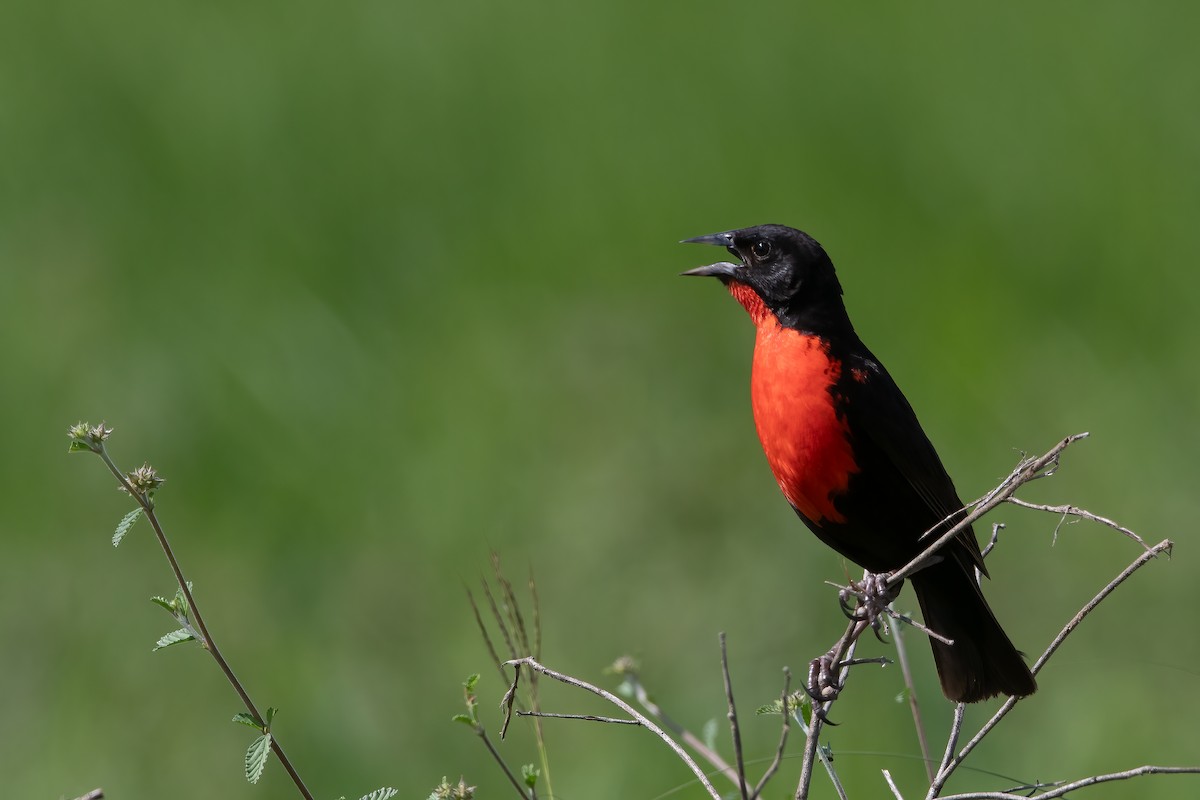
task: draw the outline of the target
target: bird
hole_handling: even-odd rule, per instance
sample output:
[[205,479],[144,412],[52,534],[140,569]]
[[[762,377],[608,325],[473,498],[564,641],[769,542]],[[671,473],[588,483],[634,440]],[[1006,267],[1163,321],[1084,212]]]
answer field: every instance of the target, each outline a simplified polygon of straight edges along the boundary
[[[906,397],[885,368],[857,335],[847,312],[835,268],[825,249],[806,232],[772,223],[697,237],[682,242],[725,247],[734,258],[689,270],[682,275],[716,277],[748,313],[756,329],[751,375],[751,403],[756,429],[770,469],[795,513],[820,541],[870,573],[886,574],[906,565],[967,514],[950,477]],[[988,575],[974,531],[968,526],[938,552],[928,565],[909,576],[926,626],[954,643],[929,639],[944,696],[955,702],[978,702],[998,695],[1027,696],[1036,691],[1036,680],[986,602],[975,572]]]

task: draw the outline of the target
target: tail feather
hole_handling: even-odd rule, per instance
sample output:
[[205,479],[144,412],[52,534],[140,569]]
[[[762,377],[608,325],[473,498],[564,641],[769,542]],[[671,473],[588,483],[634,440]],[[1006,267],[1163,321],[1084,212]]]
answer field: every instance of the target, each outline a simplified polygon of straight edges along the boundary
[[930,638],[935,663],[944,694],[951,700],[959,702],[975,702],[999,695],[1026,696],[1036,691],[1036,682],[1030,670],[995,618],[973,576],[952,557],[913,574],[911,579],[926,626],[955,642],[949,645]]

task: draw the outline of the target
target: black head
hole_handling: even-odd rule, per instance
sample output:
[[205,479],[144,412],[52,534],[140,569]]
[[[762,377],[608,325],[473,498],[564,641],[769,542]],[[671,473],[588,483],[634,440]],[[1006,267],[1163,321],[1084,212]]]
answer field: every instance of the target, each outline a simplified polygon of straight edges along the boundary
[[750,287],[782,324],[792,327],[807,327],[840,324],[845,318],[841,287],[830,259],[820,244],[803,232],[783,225],[769,224],[688,239],[683,242],[724,246],[738,262],[720,262],[686,271],[683,275],[716,277],[726,284],[734,282]]

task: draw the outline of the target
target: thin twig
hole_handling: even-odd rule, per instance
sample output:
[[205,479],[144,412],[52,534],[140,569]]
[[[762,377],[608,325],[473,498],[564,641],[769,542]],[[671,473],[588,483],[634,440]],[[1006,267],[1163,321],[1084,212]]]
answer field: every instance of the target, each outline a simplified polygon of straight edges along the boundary
[[76,800],[102,800],[104,793],[102,788],[97,788],[86,793],[74,799]]
[[[561,673],[544,666],[531,657],[509,660],[505,666],[522,664],[553,679],[596,695],[619,708],[657,736],[677,755],[692,772],[713,800],[721,800],[721,796],[712,785],[703,771],[683,748],[665,731],[618,696],[575,677]],[[507,711],[511,715],[511,706]]]
[[[1072,617],[1032,666],[1031,671],[1035,676],[1063,642],[1096,607],[1137,570],[1162,553],[1169,553],[1174,544],[1169,540],[1164,540],[1143,553],[1103,588]],[[959,753],[944,764],[930,788],[927,798],[936,798],[952,773],[982,740],[1011,710],[1020,698],[1010,696]]]
[[[142,508],[145,516],[150,523],[165,555],[187,604],[190,615],[200,636],[198,640],[202,647],[210,653],[248,711],[256,721],[263,722],[263,717],[224,657],[211,635],[171,546],[154,511],[154,504],[147,496],[135,488],[112,460],[102,443],[96,451],[109,470]],[[315,800],[281,746],[276,733],[272,729],[270,740],[271,748],[305,800]]]
[[1006,524],[1002,522],[997,522],[992,524],[992,532],[988,543],[981,552],[981,557],[985,560],[998,543],[999,533],[1006,528]]
[[[520,663],[514,665],[514,677],[509,687],[501,701],[501,708],[505,710],[505,716],[503,720],[499,735],[502,740],[506,737],[507,731],[511,721],[512,711],[521,674]],[[500,666],[502,667],[507,664],[506,662]]]
[[[966,703],[959,702],[955,706],[951,729],[943,756],[938,768],[936,775],[940,776],[944,774],[953,758],[960,738],[965,717]],[[926,800],[930,800],[935,796],[933,788],[936,778],[930,780],[931,788]]]
[[721,658],[721,665],[725,691],[728,707],[727,715],[730,726],[737,768],[738,786],[742,800],[749,800],[742,743],[732,688],[732,684],[728,664],[725,632],[720,632],[719,639]]
[[775,755],[773,760],[756,785],[751,794],[751,800],[756,800],[760,795],[768,782],[778,770],[782,762],[790,728],[790,719],[789,700],[791,672],[785,666],[784,671],[785,680],[781,697],[782,723],[780,738]]
[[903,796],[894,782],[889,770],[883,768],[882,773],[896,800],[904,800]]
[[[894,586],[926,565],[944,545],[956,537],[989,511],[1007,500],[1021,485],[1052,474],[1058,466],[1061,453],[1072,443],[1090,435],[1086,432],[1066,437],[1041,457],[1024,459],[1003,482],[978,501],[965,516],[943,533],[924,550],[907,564],[889,575],[888,586]],[[945,524],[958,517],[964,509],[960,509],[951,514],[924,534],[923,539],[936,532]]]
[[1068,516],[1095,522],[1116,530],[1135,541],[1144,548],[1150,547],[1138,534],[1114,521],[1081,508],[1069,504],[1057,505],[1052,505],[1031,503],[1015,497],[1008,497],[1007,502],[1024,508],[1052,513],[1061,514],[1064,518]]
[[512,771],[507,764],[490,739],[482,725],[476,726],[476,732],[483,742],[491,755],[507,777],[512,785],[522,798],[529,800],[530,796],[521,782]]
[[922,755],[923,762],[928,781],[932,783],[934,776],[934,767],[931,757],[928,739],[923,722],[910,664],[908,658],[901,625],[894,625],[892,632],[892,636],[897,653],[897,657],[907,691],[909,705]]
[[[1052,790],[1037,795],[1038,800],[1050,800],[1061,797],[1076,790],[1103,783],[1130,779],[1146,775],[1189,774],[1200,774],[1200,767],[1174,767],[1149,765],[1118,772],[1088,777],[1058,786]],[[1029,800],[1027,795],[1004,792],[973,792],[945,796],[942,800]]]
[[514,711],[518,717],[570,719],[614,724],[641,725],[637,720],[617,718],[585,714],[571,714],[518,710]]

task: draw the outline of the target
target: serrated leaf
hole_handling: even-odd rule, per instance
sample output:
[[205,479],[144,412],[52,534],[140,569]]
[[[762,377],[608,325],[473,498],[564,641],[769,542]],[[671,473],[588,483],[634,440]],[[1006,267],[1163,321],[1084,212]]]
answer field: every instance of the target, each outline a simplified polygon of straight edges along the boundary
[[359,800],[389,800],[398,794],[398,790],[391,787],[382,787],[364,796]]
[[471,674],[463,684],[467,692],[473,692],[476,685],[480,677],[480,674]]
[[279,710],[274,707],[268,707],[266,714],[266,727],[268,730],[272,727],[273,720]]
[[185,597],[181,589],[177,589],[173,601],[174,610],[186,612],[187,610],[187,605]]
[[160,596],[153,596],[151,599],[152,602],[162,607],[174,616],[175,610],[171,603],[171,602]]
[[474,719],[473,721],[470,716],[465,714],[457,714],[452,717],[452,721],[459,722],[471,726],[475,725]]
[[255,785],[261,777],[270,754],[271,735],[267,733],[257,737],[251,744],[246,753],[245,763],[247,780]]
[[167,634],[159,638],[152,652],[177,644],[193,640],[195,638],[187,629],[181,628]]
[[261,733],[263,732],[263,727],[259,722],[252,714],[245,712],[239,712],[232,717],[232,722],[243,724],[255,729]]
[[142,513],[143,509],[139,505],[124,516],[121,520],[116,528],[112,538],[112,543],[114,547],[118,546],[122,540]]

